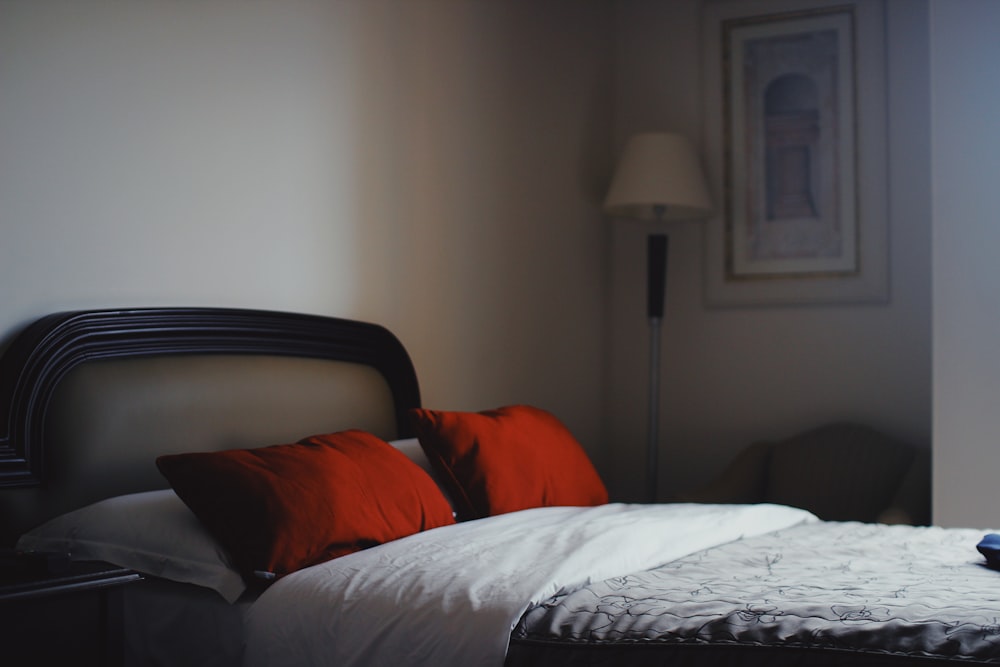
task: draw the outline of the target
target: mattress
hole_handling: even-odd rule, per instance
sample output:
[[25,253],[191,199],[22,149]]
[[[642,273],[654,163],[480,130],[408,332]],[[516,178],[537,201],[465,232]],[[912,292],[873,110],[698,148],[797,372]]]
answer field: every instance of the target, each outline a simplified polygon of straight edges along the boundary
[[126,665],[274,666],[287,665],[506,665],[510,667],[574,665],[842,666],[891,667],[906,664],[1000,664],[1000,572],[988,568],[975,548],[982,531],[819,521],[807,512],[783,506],[611,505],[538,508],[433,529],[300,570],[282,578],[261,593],[256,587],[230,601],[221,591],[150,576],[125,590]]

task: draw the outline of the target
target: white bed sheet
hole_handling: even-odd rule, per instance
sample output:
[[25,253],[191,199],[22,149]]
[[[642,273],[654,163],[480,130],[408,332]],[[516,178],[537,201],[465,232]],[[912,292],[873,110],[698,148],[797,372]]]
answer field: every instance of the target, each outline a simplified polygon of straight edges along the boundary
[[280,580],[261,595],[247,614],[245,667],[405,665],[409,666],[502,666],[511,630],[525,610],[557,593],[602,580],[658,566],[703,549],[818,519],[804,510],[774,505],[705,505],[695,504],[639,505],[611,504],[592,508],[558,507],[533,509],[435,529],[299,571]]

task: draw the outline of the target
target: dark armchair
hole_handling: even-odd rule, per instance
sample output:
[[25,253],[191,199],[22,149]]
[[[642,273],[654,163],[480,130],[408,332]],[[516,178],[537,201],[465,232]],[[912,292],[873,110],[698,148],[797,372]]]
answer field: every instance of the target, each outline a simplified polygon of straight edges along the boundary
[[742,450],[717,478],[702,487],[681,495],[676,499],[685,502],[746,503],[769,502],[794,506],[810,510],[822,519],[923,525],[929,522],[930,489],[929,458],[928,453],[896,440],[868,427],[849,423],[838,423],[812,430],[781,441],[755,443]]

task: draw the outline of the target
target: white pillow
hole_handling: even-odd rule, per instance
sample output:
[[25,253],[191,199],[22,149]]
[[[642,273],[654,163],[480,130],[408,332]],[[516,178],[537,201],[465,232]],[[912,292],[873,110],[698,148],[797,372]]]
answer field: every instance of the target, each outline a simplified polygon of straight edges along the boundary
[[110,498],[60,516],[22,535],[16,548],[23,551],[48,551],[69,553],[72,560],[100,560],[155,576],[175,581],[194,584],[215,590],[231,604],[246,590],[245,583],[237,571],[231,567],[226,553],[171,488]]
[[432,468],[431,463],[420,445],[418,437],[388,441],[391,445],[403,453],[426,472],[433,477],[437,474]]
[[420,444],[417,437],[390,441],[389,443],[403,453],[411,460],[428,473],[450,505],[454,508],[454,503],[448,490],[441,482],[440,478],[436,470],[434,470],[430,461]]
[[[202,586],[216,591],[231,604],[247,589],[240,574],[231,567],[227,553],[171,488],[113,497],[60,516],[22,535],[17,544],[19,550],[69,553],[72,560],[100,560],[165,579]],[[416,438],[390,442],[438,481],[437,477]]]

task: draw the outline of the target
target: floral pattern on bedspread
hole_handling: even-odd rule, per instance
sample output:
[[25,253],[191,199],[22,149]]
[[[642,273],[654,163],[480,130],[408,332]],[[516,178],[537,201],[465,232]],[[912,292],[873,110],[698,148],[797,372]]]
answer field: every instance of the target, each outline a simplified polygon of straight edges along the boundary
[[961,659],[1000,663],[1000,572],[987,569],[974,547],[984,533],[975,530],[828,522],[804,525],[702,551],[656,569],[596,583],[553,598],[527,612],[514,631],[512,642],[529,641],[606,644],[623,643],[713,644],[804,647]]

